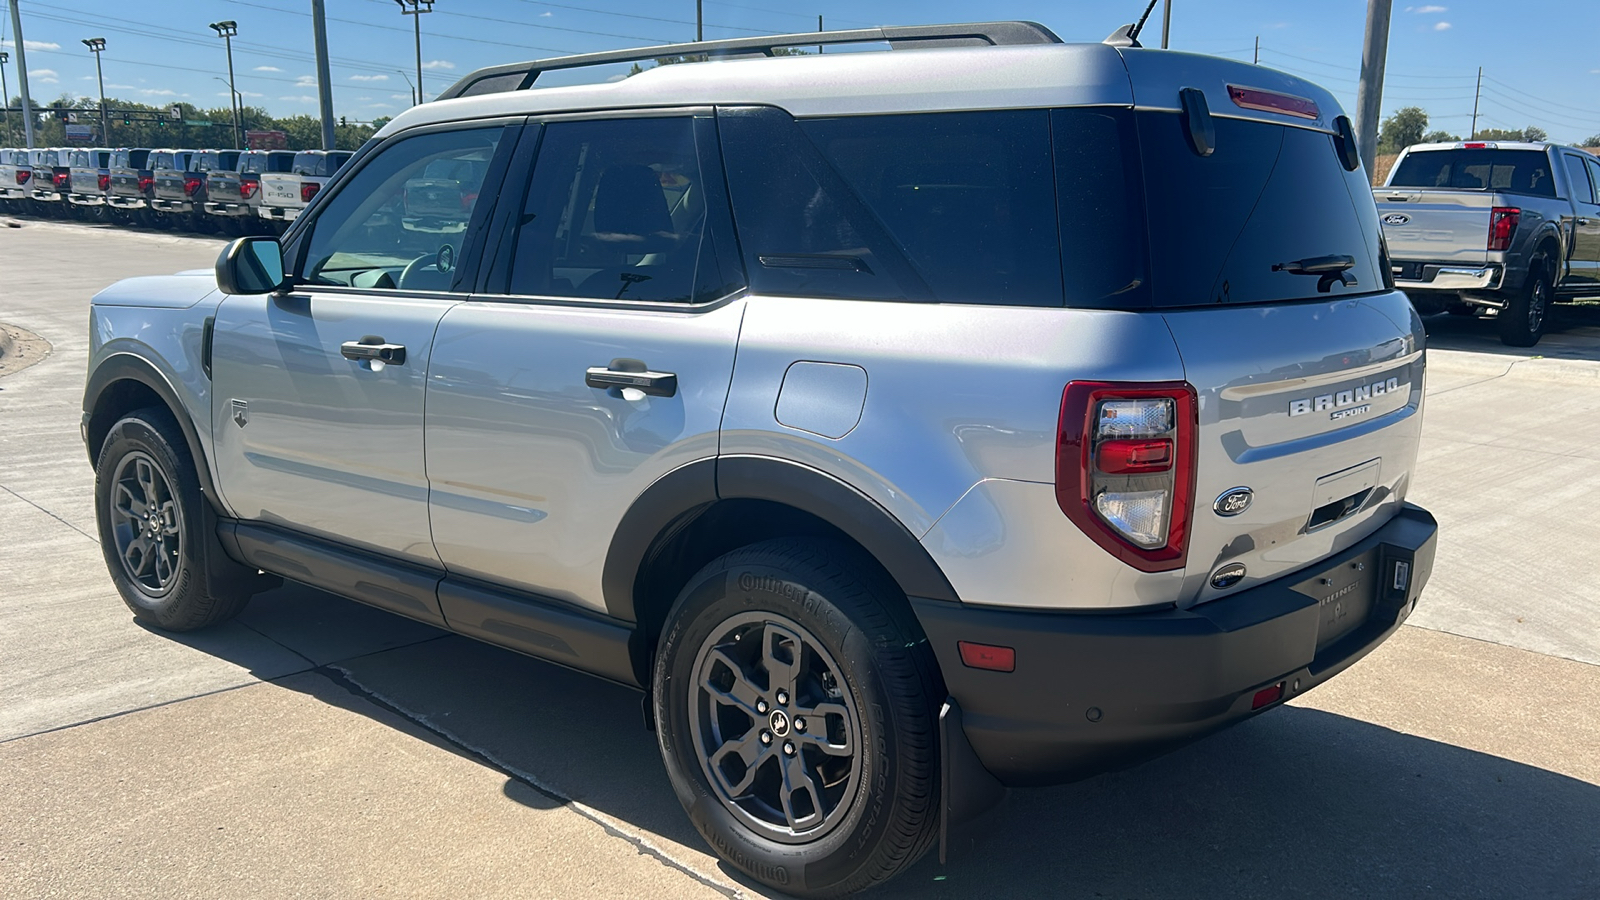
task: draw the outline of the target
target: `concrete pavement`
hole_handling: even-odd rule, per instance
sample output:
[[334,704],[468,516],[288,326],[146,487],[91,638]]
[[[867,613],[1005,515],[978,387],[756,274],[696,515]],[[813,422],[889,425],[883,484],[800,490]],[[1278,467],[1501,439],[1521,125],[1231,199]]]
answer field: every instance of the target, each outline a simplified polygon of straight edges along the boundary
[[[240,619],[213,631],[175,638],[136,627],[110,585],[93,533],[92,476],[77,433],[87,296],[114,278],[210,265],[221,242],[62,225],[0,230],[0,319],[44,337],[54,348],[41,363],[0,380],[0,897],[730,896],[762,894],[715,861],[677,806],[632,692],[300,587],[260,596]],[[1076,785],[1017,793],[961,835],[949,866],[929,857],[879,894],[898,896],[1271,897],[1595,897],[1600,882],[1600,645],[1592,548],[1599,529],[1599,382],[1552,372],[1544,361],[1600,372],[1600,335],[1560,334],[1529,353],[1505,353],[1481,323],[1429,322],[1437,328],[1424,447],[1412,496],[1439,515],[1443,531],[1433,578],[1412,626],[1341,677],[1270,714],[1154,762]],[[20,265],[63,249],[94,264],[63,271]]]

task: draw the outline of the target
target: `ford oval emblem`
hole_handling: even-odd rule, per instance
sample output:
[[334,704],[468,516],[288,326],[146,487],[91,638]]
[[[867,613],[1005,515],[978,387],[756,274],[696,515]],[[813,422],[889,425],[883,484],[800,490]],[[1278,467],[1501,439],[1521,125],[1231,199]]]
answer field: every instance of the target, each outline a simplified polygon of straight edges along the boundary
[[1248,487],[1236,487],[1224,492],[1214,501],[1214,510],[1219,516],[1230,517],[1243,513],[1251,506],[1253,499],[1253,490]]
[[1408,215],[1400,213],[1394,213],[1384,216],[1382,222],[1387,225],[1398,226],[1407,224],[1411,220]]
[[1211,586],[1217,589],[1224,589],[1239,583],[1246,575],[1246,566],[1240,563],[1234,563],[1222,567],[1215,571],[1210,579]]

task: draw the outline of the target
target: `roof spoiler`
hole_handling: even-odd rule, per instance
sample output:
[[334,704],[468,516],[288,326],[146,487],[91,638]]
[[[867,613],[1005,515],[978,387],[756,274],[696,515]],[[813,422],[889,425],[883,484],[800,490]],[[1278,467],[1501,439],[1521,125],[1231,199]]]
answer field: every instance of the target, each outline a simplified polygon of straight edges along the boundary
[[699,56],[708,59],[781,55],[779,49],[858,43],[888,42],[893,50],[957,47],[1038,45],[1063,43],[1060,38],[1042,24],[1021,21],[970,24],[872,28],[681,43],[568,56],[483,68],[469,74],[435,98],[442,100],[531,88],[543,72],[610,64],[638,62],[673,56]]

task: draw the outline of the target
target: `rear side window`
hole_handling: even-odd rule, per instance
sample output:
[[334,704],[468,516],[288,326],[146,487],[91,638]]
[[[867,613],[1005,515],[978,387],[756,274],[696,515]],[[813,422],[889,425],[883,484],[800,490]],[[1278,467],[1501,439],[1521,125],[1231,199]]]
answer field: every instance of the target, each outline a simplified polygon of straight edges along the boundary
[[1595,194],[1583,160],[1573,154],[1565,154],[1564,158],[1568,179],[1572,194],[1571,200],[1591,204],[1595,203]]
[[804,120],[799,124],[826,159],[884,227],[930,289],[934,299],[947,302],[1059,306],[1062,301],[1062,279],[1054,197],[1049,114],[1042,110],[848,117]]
[[1459,190],[1491,190],[1555,198],[1556,194],[1548,153],[1536,150],[1462,149],[1411,152],[1402,160],[1389,180],[1389,187],[1445,188]]

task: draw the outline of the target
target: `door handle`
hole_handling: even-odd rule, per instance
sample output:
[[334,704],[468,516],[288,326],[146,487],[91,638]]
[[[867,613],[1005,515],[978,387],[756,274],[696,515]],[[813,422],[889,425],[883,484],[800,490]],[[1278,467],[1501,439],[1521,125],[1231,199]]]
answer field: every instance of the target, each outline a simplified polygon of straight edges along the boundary
[[1590,224],[1590,220],[1584,217],[1580,217],[1576,220],[1578,225],[1582,226],[1586,226]]
[[344,358],[356,361],[373,361],[391,365],[404,365],[406,357],[405,345],[386,343],[382,337],[369,335],[358,341],[348,341],[341,344],[341,354]]
[[675,395],[677,388],[677,377],[675,373],[651,371],[639,360],[616,359],[607,367],[591,367],[586,370],[585,383],[589,387],[602,389],[621,388],[632,388],[648,395],[670,397]]

